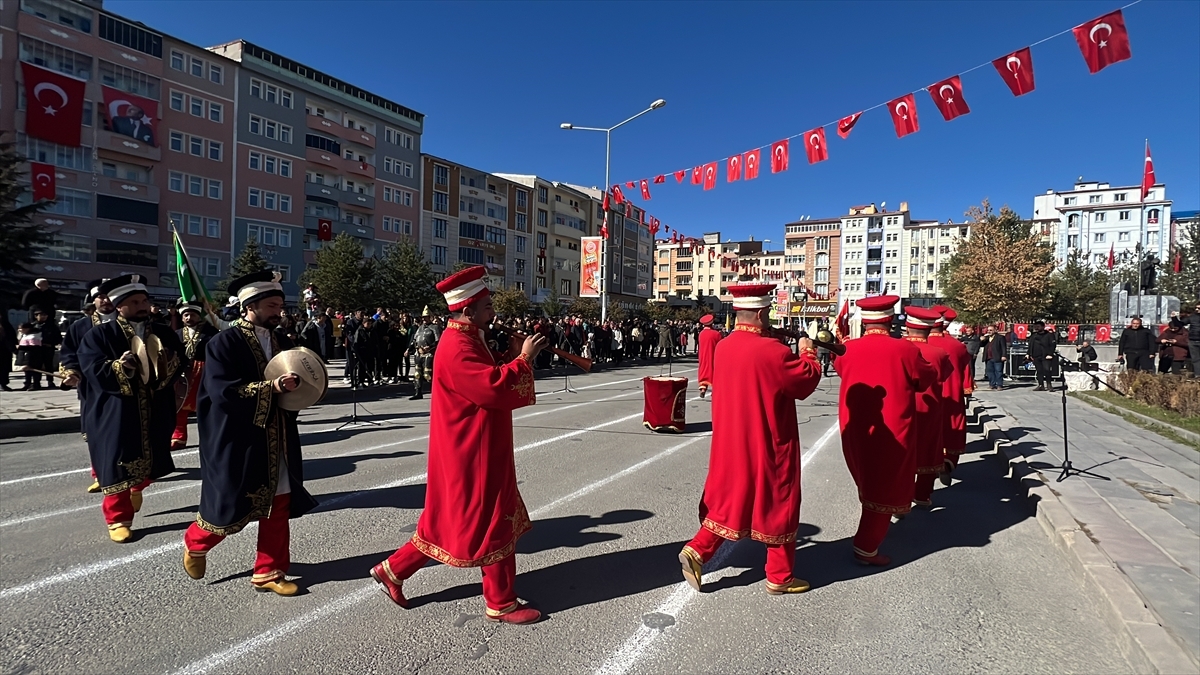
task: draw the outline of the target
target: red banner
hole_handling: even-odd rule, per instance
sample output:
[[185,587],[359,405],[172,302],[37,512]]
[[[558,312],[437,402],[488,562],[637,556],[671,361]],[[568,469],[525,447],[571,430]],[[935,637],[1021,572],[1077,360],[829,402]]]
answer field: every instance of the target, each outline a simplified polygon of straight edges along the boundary
[[1028,338],[1029,333],[1028,328],[1028,324],[1022,324],[1014,324],[1013,331],[1017,339],[1024,340]]
[[332,220],[328,219],[318,219],[318,241],[331,241],[333,237],[332,232]]
[[85,81],[48,70],[26,62],[21,62],[26,99],[26,113],[25,130],[28,135],[62,145],[77,147],[81,145],[81,129],[84,105]]
[[1068,325],[1067,333],[1067,337],[1069,341],[1073,342],[1077,340],[1079,336],[1079,325],[1075,324],[1070,324],[1072,325]]
[[158,103],[153,100],[118,90],[104,85],[102,89],[104,101],[104,125],[106,130],[117,134],[124,135],[152,146],[157,146],[155,127],[158,119]]
[[1096,342],[1109,342],[1111,338],[1111,325],[1097,325],[1095,331],[1096,334],[1095,339]]
[[50,164],[31,162],[30,174],[32,183],[33,201],[53,201],[56,197],[56,184],[55,167]]
[[579,297],[600,297],[600,285],[602,278],[600,269],[601,237],[581,237],[581,279]]

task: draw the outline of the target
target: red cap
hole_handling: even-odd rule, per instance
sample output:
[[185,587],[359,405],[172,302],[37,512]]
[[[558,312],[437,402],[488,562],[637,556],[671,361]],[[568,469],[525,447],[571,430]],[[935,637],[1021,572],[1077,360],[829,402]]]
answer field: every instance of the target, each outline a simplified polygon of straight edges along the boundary
[[894,307],[900,300],[899,296],[889,295],[879,295],[856,300],[856,305],[859,309],[862,323],[890,323],[895,312]]
[[486,268],[481,265],[467,268],[449,276],[436,284],[437,290],[444,295],[449,311],[454,312],[459,311],[478,299],[489,296],[490,292],[482,280],[486,275]]
[[947,308],[943,313],[943,318],[947,323],[955,320],[958,316],[956,311],[951,308]]
[[941,318],[941,314],[934,309],[914,306],[909,306],[904,309],[906,316],[906,326],[911,328],[922,329],[929,329],[935,327]]
[[770,295],[776,289],[776,284],[740,284],[728,287],[728,292],[733,298],[732,304],[735,309],[744,309],[748,310],[765,308],[770,306],[772,301]]
[[707,314],[701,317],[700,317],[698,321],[701,325],[708,326],[712,324],[715,318],[712,314]]

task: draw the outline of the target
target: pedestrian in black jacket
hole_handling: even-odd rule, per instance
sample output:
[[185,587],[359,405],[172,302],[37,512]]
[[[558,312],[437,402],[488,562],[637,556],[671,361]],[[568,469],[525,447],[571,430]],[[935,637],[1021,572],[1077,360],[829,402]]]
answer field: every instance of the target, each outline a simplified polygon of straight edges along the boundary
[[1006,338],[997,332],[994,326],[988,326],[987,335],[981,339],[981,349],[985,366],[985,371],[989,384],[989,390],[999,390],[1003,388],[1003,370],[1004,364],[1007,360],[1008,351]]
[[1157,349],[1156,341],[1153,332],[1143,326],[1140,318],[1134,318],[1126,329],[1122,331],[1118,344],[1118,361],[1124,361],[1128,369],[1154,372],[1154,355]]
[[981,347],[981,338],[975,331],[973,327],[968,325],[963,327],[959,340],[966,348],[970,358],[970,374],[972,382],[976,379],[976,363]]
[[1034,332],[1028,338],[1029,355],[1035,367],[1037,383],[1036,391],[1053,391],[1052,379],[1055,368],[1057,337],[1056,333],[1046,331],[1044,322],[1039,320],[1033,323]]
[[[33,326],[35,331],[41,333],[42,337],[40,350],[37,354],[38,364],[35,369],[47,372],[55,371],[54,362],[56,350],[61,341],[61,332],[51,316],[54,311],[39,307],[33,307],[31,310],[34,316]],[[36,372],[32,381],[40,386],[40,378],[45,377],[47,387],[53,387],[54,383],[51,375]]]

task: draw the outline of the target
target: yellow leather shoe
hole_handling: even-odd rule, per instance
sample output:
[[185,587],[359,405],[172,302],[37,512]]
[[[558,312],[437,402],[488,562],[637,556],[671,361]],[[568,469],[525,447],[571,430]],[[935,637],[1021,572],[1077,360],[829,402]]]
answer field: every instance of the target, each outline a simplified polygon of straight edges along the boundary
[[92,494],[97,493],[101,491],[101,487],[98,480],[94,480],[92,484],[87,488],[87,493]]
[[281,577],[279,579],[262,583],[251,583],[257,592],[273,592],[282,596],[295,596],[300,590],[297,584]]
[[810,585],[807,581],[800,579],[794,578],[786,584],[775,584],[768,582],[766,584],[766,590],[769,595],[776,595],[793,594],[806,592],[810,589]]
[[126,543],[132,539],[132,532],[128,526],[121,524],[111,524],[109,527],[109,535],[111,540],[116,543]]
[[130,491],[130,499],[134,513],[140,512],[143,502],[143,495],[141,491]]
[[193,579],[202,579],[206,571],[206,554],[195,554],[185,549],[183,559],[183,565],[186,573]]
[[702,563],[698,555],[693,552],[691,548],[685,547],[679,554],[678,559],[682,566],[682,572],[688,584],[696,591],[700,591],[702,584]]

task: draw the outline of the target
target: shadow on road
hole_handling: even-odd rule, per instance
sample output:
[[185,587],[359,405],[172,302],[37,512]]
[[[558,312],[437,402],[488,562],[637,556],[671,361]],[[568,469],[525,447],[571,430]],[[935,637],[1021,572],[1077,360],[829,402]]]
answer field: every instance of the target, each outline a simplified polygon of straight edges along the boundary
[[356,470],[359,462],[372,460],[396,459],[423,454],[421,451],[407,450],[388,453],[374,453],[337,457],[305,459],[304,464],[304,481],[312,481],[345,475],[352,473]]

